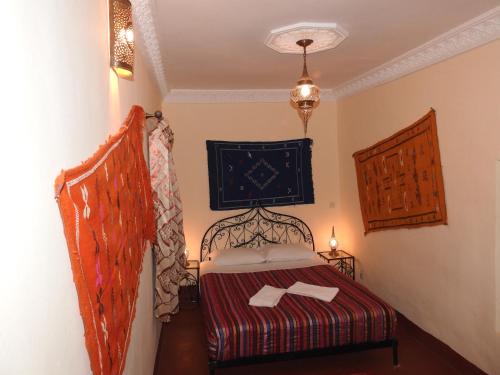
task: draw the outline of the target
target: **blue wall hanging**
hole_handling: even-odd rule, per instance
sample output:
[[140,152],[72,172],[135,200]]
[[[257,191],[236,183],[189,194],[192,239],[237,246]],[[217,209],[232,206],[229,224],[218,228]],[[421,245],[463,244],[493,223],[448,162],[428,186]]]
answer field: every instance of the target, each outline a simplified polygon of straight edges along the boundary
[[226,210],[244,208],[250,208],[258,205],[269,206],[304,204],[314,203],[314,194],[311,163],[311,152],[312,140],[308,138],[300,139],[269,142],[235,142],[207,140],[208,164],[210,195],[210,206],[212,210]]

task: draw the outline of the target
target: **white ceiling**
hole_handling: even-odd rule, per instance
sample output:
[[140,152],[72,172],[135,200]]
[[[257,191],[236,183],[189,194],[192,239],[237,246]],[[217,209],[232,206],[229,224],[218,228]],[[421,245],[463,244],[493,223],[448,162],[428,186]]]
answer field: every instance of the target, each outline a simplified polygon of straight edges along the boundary
[[154,0],[152,5],[155,13],[157,34],[162,63],[165,70],[169,89],[226,90],[263,89],[281,89],[291,87],[301,72],[301,57],[297,55],[280,54],[266,46],[264,42],[271,29],[299,22],[336,22],[349,31],[349,36],[338,48],[308,55],[309,72],[317,84],[324,89],[336,87],[368,71],[499,5],[500,0],[278,0],[195,0]]

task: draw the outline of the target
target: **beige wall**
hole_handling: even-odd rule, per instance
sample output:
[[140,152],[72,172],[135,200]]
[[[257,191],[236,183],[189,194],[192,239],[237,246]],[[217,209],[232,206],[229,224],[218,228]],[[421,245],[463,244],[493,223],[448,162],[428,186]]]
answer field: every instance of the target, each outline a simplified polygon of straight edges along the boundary
[[[2,83],[0,87],[0,105],[2,114],[0,155],[2,166],[2,181],[0,185],[1,229],[2,241],[0,269],[0,374],[33,375],[90,375],[88,356],[84,344],[83,329],[62,226],[53,191],[53,181],[62,168],[72,167],[92,154],[110,133],[117,130],[133,103],[140,104],[150,111],[160,107],[161,97],[141,58],[137,58],[136,77],[134,82],[120,80],[109,70],[107,1],[78,1],[62,2],[55,0],[37,2],[26,0],[6,0],[0,4],[0,34],[4,36],[0,64]],[[152,317],[152,260],[148,251],[143,267],[136,316],[133,326],[128,358],[124,375],[152,374],[159,330],[159,326]]]
[[[191,258],[198,258],[201,238],[207,228],[215,221],[239,211],[210,211],[209,200],[206,140],[238,140],[249,141],[295,139],[303,137],[302,126],[297,114],[287,103],[200,104],[174,104],[164,103],[163,109],[175,133],[174,155],[184,208],[184,219],[187,244]],[[337,218],[339,209],[329,207],[338,205],[338,173],[337,152],[336,107],[334,103],[323,103],[314,113],[310,121],[308,135],[314,142],[312,154],[313,174],[316,204],[279,207],[275,210],[298,216],[309,224],[314,234],[317,248],[326,248],[331,230],[331,226]]]
[[[413,321],[489,373],[500,374],[500,352],[499,337],[495,329],[495,236],[496,162],[500,157],[500,40],[393,82],[338,101],[341,222],[338,233],[348,249],[356,255],[364,277],[361,281]],[[431,106],[436,110],[449,225],[414,229],[389,230],[364,236],[352,153],[368,146],[410,124],[427,112]]]
[[495,275],[496,297],[496,326],[497,338],[500,334],[500,160],[497,159],[496,164],[496,221],[495,262]]

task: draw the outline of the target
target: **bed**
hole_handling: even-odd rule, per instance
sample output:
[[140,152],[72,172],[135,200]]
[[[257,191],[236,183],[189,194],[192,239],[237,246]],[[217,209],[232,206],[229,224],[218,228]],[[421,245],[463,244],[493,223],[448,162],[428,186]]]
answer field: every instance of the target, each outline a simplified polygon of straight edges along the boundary
[[[236,251],[240,248],[257,248],[272,244],[300,244],[314,251],[314,239],[308,226],[300,219],[261,207],[255,207],[241,214],[228,217],[218,221],[208,228],[202,240],[200,257],[202,261],[200,282],[201,304],[207,338],[210,374],[214,375],[217,368],[265,361],[282,360],[314,355],[322,355],[384,347],[391,347],[393,366],[398,366],[398,344],[395,337],[396,313],[393,308],[362,286],[314,256],[308,259],[282,261],[245,265],[215,265],[211,258],[212,252],[223,250]],[[259,291],[265,284],[281,288],[289,288],[296,281],[325,286],[334,286],[341,289],[331,303],[312,298],[289,294],[285,294],[275,308],[249,307],[249,298]]]

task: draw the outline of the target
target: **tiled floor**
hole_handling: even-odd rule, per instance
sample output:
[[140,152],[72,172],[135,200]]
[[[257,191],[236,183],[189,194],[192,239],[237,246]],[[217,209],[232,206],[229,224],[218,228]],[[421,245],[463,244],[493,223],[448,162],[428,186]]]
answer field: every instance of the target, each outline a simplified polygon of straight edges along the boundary
[[[418,375],[437,374],[441,375],[474,374],[479,373],[465,366],[459,366],[447,356],[443,356],[434,342],[425,342],[425,336],[420,335],[411,324],[401,318],[398,323],[399,354],[401,367],[395,369],[392,365],[392,352],[390,348],[372,350],[361,352],[322,357],[302,359],[228,368],[217,369],[216,375],[297,375],[301,374],[330,375],[365,375],[405,374]],[[208,374],[207,355],[201,312],[197,305],[191,309],[182,310],[171,323],[164,325],[158,351],[155,375],[187,375]]]

